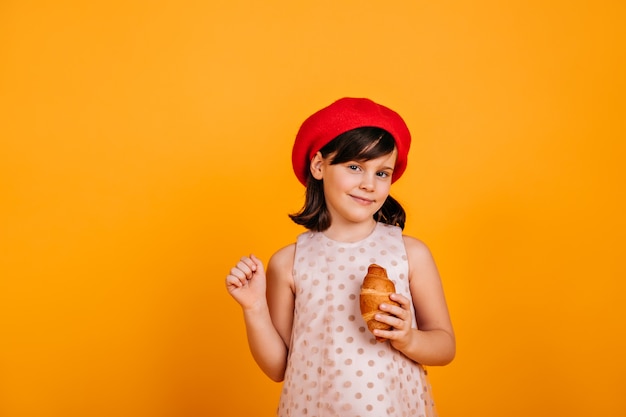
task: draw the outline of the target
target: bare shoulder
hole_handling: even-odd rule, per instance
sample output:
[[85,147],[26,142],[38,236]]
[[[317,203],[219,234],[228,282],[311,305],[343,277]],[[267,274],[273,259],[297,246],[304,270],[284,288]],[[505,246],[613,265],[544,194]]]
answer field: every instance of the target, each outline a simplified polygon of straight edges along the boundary
[[431,252],[428,246],[421,240],[411,236],[403,235],[403,239],[407,253],[407,256],[412,257],[432,257]]
[[438,274],[434,259],[428,246],[421,240],[411,236],[403,235],[403,237],[409,265],[409,271],[410,279],[417,278],[423,279],[427,277],[438,278]]
[[276,251],[271,257],[268,264],[268,276],[272,279],[293,283],[293,278],[292,274],[293,268],[296,244],[292,243]]
[[293,266],[296,244],[292,243],[278,250],[272,255],[270,259],[269,264],[279,268],[280,269],[287,267],[290,271]]

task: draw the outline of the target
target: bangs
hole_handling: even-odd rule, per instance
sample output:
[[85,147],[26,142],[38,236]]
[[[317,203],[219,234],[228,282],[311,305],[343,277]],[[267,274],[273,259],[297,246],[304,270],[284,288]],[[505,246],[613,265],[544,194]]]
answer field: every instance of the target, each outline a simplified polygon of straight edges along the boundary
[[331,156],[330,164],[338,164],[350,161],[364,161],[374,159],[391,153],[395,148],[395,142],[393,136],[385,130],[377,127],[361,127],[346,132],[338,136],[320,150],[324,158]]

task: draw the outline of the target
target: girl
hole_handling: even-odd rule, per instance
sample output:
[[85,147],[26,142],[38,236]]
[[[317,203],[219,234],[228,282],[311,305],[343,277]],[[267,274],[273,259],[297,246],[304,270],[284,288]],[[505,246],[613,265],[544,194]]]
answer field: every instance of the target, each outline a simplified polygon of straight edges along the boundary
[[[391,186],[405,171],[410,143],[410,133],[401,117],[390,109],[365,98],[343,98],[313,114],[301,126],[293,146],[292,163],[296,176],[306,187],[305,205],[300,212],[289,216],[308,230],[297,237],[296,242],[277,251],[270,259],[266,273],[262,262],[253,255],[241,259],[225,278],[229,294],[242,306],[250,350],[259,367],[274,381],[284,381],[278,412],[278,416],[435,416],[435,411],[423,365],[446,365],[455,356],[455,339],[439,275],[429,249],[419,240],[402,234],[406,215],[400,204],[389,195]],[[383,304],[378,308],[391,315],[377,315],[376,320],[392,326],[390,330],[369,331],[360,314],[359,296],[362,280],[372,262],[384,266],[398,293],[389,297],[400,305]]]

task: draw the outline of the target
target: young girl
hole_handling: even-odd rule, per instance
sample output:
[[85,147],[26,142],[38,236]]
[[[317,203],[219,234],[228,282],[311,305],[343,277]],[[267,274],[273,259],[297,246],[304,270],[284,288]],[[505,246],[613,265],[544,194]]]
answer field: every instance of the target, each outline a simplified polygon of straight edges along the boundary
[[[229,294],[242,306],[250,350],[258,365],[272,380],[284,382],[278,409],[278,416],[362,416],[431,416],[436,415],[423,365],[446,365],[455,356],[455,339],[439,275],[429,249],[419,240],[402,234],[406,215],[400,204],[389,195],[391,186],[405,171],[410,143],[410,133],[401,117],[390,109],[365,98],[343,98],[316,112],[303,123],[296,137],[292,155],[293,168],[297,177],[306,187],[305,204],[301,211],[289,217],[309,230],[298,236],[296,242],[277,251],[270,259],[266,273],[262,262],[253,255],[241,259],[225,278]],[[399,305],[383,303],[378,309],[391,315],[378,314],[375,319],[392,326],[390,330],[369,331],[360,313],[359,296],[362,281],[371,263],[384,266],[397,291],[389,297]]]

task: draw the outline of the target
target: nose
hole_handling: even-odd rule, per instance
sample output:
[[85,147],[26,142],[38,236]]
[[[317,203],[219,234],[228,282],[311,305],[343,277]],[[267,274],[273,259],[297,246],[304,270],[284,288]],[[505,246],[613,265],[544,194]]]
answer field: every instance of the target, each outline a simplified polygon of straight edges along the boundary
[[362,176],[360,185],[360,189],[367,191],[373,191],[374,189],[374,179],[372,175],[366,174]]

